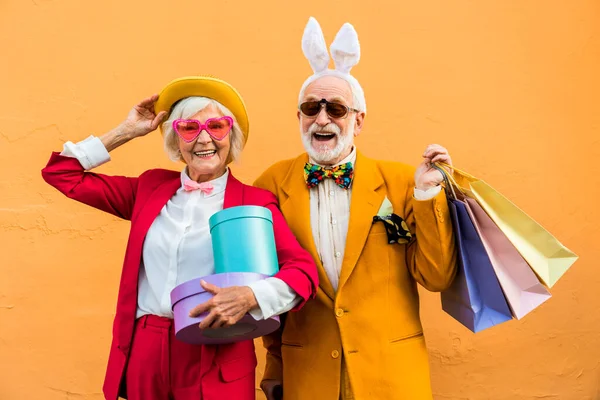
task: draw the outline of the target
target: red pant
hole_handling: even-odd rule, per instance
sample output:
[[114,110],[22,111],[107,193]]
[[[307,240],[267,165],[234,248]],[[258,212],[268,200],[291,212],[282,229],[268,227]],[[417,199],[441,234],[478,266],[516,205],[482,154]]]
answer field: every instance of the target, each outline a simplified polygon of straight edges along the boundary
[[176,339],[174,335],[173,323],[171,319],[150,315],[146,315],[137,320],[131,351],[129,357],[125,380],[128,400],[225,400],[229,399],[242,400],[255,399],[255,379],[254,372],[256,364],[253,341],[245,341],[229,345],[209,346],[190,345]]

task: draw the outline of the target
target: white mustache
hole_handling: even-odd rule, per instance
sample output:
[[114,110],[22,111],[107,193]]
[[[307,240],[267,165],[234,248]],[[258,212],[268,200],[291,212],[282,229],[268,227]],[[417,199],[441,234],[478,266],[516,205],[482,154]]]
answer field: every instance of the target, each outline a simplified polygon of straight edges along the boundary
[[338,135],[341,133],[341,129],[335,124],[334,123],[330,123],[324,126],[319,126],[316,122],[311,125],[306,133],[311,135],[315,133],[329,133]]

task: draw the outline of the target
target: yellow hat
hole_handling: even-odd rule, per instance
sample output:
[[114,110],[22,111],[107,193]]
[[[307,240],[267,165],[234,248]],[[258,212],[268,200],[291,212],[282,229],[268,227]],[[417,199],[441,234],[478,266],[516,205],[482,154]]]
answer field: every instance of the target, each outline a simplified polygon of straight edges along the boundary
[[247,140],[249,131],[249,124],[247,112],[243,99],[236,89],[225,81],[213,77],[195,76],[189,76],[176,79],[167,84],[159,94],[159,98],[155,104],[155,113],[157,114],[162,111],[170,112],[173,105],[178,101],[185,98],[193,96],[198,96],[210,98],[216,100],[231,111],[240,127],[244,137],[244,144]]

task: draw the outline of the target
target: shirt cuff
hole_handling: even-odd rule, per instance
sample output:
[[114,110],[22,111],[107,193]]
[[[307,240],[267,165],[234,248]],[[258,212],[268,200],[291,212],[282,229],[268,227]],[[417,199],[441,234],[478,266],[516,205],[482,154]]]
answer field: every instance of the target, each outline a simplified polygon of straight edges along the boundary
[[422,201],[429,200],[433,198],[439,194],[442,188],[440,185],[439,185],[424,191],[419,189],[415,187],[414,190],[414,199]]
[[255,320],[262,320],[267,319],[273,316],[282,314],[290,310],[294,307],[302,300],[291,287],[279,278],[270,277],[260,281],[254,282],[248,285],[253,292],[260,308],[250,310],[249,313]]
[[70,141],[65,143],[61,155],[68,157],[77,158],[80,163],[85,170],[89,170],[99,166],[111,160],[109,153],[98,137],[90,136],[77,144]]

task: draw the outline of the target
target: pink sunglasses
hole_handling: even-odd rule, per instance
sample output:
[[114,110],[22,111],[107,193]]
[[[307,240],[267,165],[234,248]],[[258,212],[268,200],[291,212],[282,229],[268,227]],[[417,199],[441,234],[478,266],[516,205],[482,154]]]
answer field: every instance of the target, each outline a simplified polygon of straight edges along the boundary
[[186,142],[193,142],[200,134],[204,130],[214,139],[219,141],[224,139],[230,132],[233,126],[233,119],[227,115],[219,118],[211,118],[206,120],[204,124],[197,120],[193,119],[178,119],[172,122],[172,126],[176,133]]

